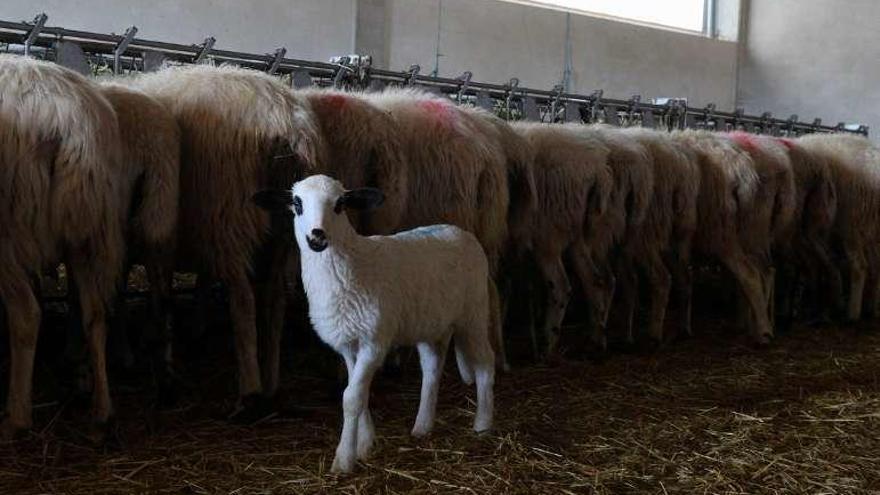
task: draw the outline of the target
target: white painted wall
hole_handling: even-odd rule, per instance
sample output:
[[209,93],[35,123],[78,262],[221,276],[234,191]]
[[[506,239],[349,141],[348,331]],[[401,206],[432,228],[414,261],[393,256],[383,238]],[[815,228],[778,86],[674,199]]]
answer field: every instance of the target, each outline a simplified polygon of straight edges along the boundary
[[[475,80],[503,83],[513,76],[518,77],[525,86],[550,89],[561,80],[564,60],[565,12],[531,6],[491,0],[389,0],[388,57],[390,69],[403,69],[417,62],[425,73],[431,72],[435,66],[438,20],[440,14],[439,71],[440,76],[456,76],[467,69],[473,71]],[[735,92],[736,43],[712,40],[700,36],[581,15],[572,15],[573,90],[585,93],[602,88],[607,96],[627,98],[633,94],[689,97],[691,104],[702,105],[714,101],[721,108],[733,108]]]
[[876,140],[880,134],[880,93],[876,89],[880,84],[880,45],[877,41],[880,18],[880,2],[872,0],[751,0],[739,84],[739,102],[753,113],[766,110],[784,118],[797,112],[802,120],[809,121],[820,116],[826,124],[835,124],[841,121],[871,125],[871,136]]
[[[216,36],[218,48],[270,54],[277,46],[287,46],[289,57],[326,61],[330,56],[351,53],[356,45],[371,48],[391,69],[404,69],[417,62],[427,74],[434,68],[440,0],[0,0],[0,19],[29,20],[43,10],[50,16],[49,24],[76,29],[120,33],[133,23],[139,27],[138,37],[186,43],[199,43],[208,35]],[[572,15],[573,67],[572,90],[586,93],[602,88],[607,96],[625,98],[637,93],[646,96],[685,96],[696,106],[715,101],[721,108],[733,108],[736,53],[735,43],[581,15]],[[505,82],[514,75],[526,86],[551,89],[562,77],[566,13],[555,10],[494,0],[442,0],[442,27],[440,31],[440,75],[456,76],[465,70],[472,70],[476,81]]]
[[280,46],[288,48],[288,56],[310,60],[327,61],[331,56],[351,53],[354,45],[355,0],[0,0],[0,19],[18,21],[31,19],[42,11],[49,15],[48,25],[91,31],[123,33],[128,26],[135,25],[139,28],[138,37],[155,40],[198,44],[210,35],[217,38],[216,48],[257,53],[271,53]]

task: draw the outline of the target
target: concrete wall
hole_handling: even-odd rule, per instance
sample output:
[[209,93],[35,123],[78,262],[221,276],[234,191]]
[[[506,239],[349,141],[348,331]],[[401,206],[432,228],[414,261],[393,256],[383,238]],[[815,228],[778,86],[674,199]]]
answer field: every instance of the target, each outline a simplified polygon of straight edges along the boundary
[[217,38],[216,48],[259,53],[271,53],[280,46],[286,46],[290,57],[324,61],[335,55],[351,53],[354,46],[355,0],[62,0],[1,0],[0,5],[0,20],[29,20],[42,11],[49,15],[48,25],[92,31],[123,33],[128,26],[136,25],[139,30],[137,37],[184,43],[200,43],[209,35]]
[[[473,71],[475,80],[505,83],[512,75],[520,78],[523,85],[550,89],[561,80],[564,63],[566,12],[494,0],[395,0],[149,0],[1,0],[0,15],[1,19],[28,20],[43,10],[50,15],[49,25],[104,32],[123,32],[128,25],[137,24],[140,37],[197,44],[210,34],[217,38],[217,48],[267,53],[286,45],[290,57],[319,60],[355,51],[372,54],[377,65],[401,70],[416,62],[427,74],[434,68],[439,28],[439,75],[456,76],[467,69]],[[704,37],[579,15],[571,15],[573,70],[570,89],[587,93],[600,88],[609,96],[627,98],[632,95],[688,97],[696,106],[715,101],[721,108],[732,108],[734,99],[736,45],[732,42],[711,40]]]
[[749,19],[745,33],[739,79],[738,102],[753,113],[765,110],[784,117],[797,112],[804,121],[820,116],[825,123],[835,124],[840,121],[870,124],[873,139],[880,137],[880,93],[874,89],[880,84],[880,46],[876,42],[877,25],[880,20],[880,2],[871,0],[752,0],[747,7]]
[[[561,80],[564,63],[566,13],[527,5],[484,0],[388,0],[388,58],[391,69],[403,69],[416,62],[429,74],[435,66],[439,28],[439,75],[456,76],[466,70],[471,70],[476,80],[502,83],[515,75],[525,86],[550,89]],[[607,96],[627,98],[633,94],[688,97],[693,104],[701,105],[714,101],[721,108],[732,108],[735,94],[736,44],[728,41],[711,40],[700,36],[580,15],[571,15],[573,73],[571,90],[587,93],[602,88]]]

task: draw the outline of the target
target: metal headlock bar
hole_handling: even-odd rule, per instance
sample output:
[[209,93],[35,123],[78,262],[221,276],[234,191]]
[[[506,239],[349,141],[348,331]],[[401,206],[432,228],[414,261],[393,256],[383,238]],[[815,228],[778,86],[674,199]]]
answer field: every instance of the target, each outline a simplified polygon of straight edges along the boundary
[[759,116],[747,115],[739,108],[731,112],[719,111],[713,103],[703,108],[689,107],[685,98],[657,98],[647,103],[638,94],[627,100],[606,99],[600,89],[588,95],[564,92],[560,84],[550,90],[523,88],[515,77],[506,84],[474,82],[470,72],[451,78],[422,75],[417,64],[404,73],[374,68],[370,56],[356,55],[336,57],[328,63],[285,58],[286,48],[279,48],[269,55],[214,49],[215,38],[210,37],[196,46],[134,38],[138,28],[132,26],[122,35],[96,33],[45,26],[48,17],[41,13],[32,23],[0,21],[0,43],[6,43],[8,50],[20,45],[24,54],[37,55],[36,47],[42,50],[42,57],[83,72],[86,53],[118,74],[126,71],[153,71],[169,63],[230,63],[288,77],[292,87],[319,86],[366,90],[377,90],[387,86],[416,86],[435,93],[444,94],[462,104],[470,104],[496,111],[508,119],[540,120],[547,122],[603,122],[614,125],[655,127],[668,129],[701,128],[712,130],[741,130],[783,136],[817,132],[847,132],[868,135],[869,128],[865,125],[840,123],[835,126],[823,125],[820,118],[808,123],[799,121],[797,115],[784,119],[775,118],[768,111]]

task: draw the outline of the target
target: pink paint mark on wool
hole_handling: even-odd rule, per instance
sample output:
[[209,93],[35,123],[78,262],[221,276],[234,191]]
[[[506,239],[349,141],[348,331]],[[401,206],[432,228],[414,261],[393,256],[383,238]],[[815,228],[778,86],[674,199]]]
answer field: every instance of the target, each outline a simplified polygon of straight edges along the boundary
[[729,134],[732,140],[751,154],[758,150],[759,146],[758,140],[755,135],[740,131],[736,131]]
[[795,147],[796,143],[791,139],[787,138],[776,138],[777,141],[782,144],[788,149],[790,150]]
[[418,103],[419,108],[432,116],[436,121],[438,123],[445,126],[451,126],[454,124],[455,118],[454,110],[451,104],[434,100],[426,100]]
[[335,111],[339,111],[346,107],[349,103],[349,98],[347,95],[337,94],[332,93],[330,94],[321,95],[320,100],[323,105],[330,110]]

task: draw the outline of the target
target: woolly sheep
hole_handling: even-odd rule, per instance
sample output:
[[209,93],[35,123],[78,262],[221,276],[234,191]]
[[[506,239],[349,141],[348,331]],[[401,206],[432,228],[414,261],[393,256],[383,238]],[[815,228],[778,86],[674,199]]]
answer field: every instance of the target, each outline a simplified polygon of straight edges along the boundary
[[[320,165],[320,138],[309,103],[273,77],[256,71],[226,66],[214,67],[201,65],[167,69],[143,76],[132,84],[165,104],[176,118],[183,135],[178,263],[223,282],[228,286],[232,321],[239,372],[239,396],[245,406],[255,403],[260,394],[272,395],[277,389],[277,373],[264,367],[262,376],[258,358],[257,321],[267,324],[272,338],[278,338],[283,320],[283,272],[291,245],[284,235],[285,219],[273,218],[250,202],[253,191],[269,187],[285,188]],[[261,362],[269,366],[278,359],[271,356]],[[251,275],[258,281],[256,287],[251,286]],[[260,257],[251,265],[259,249]]]
[[344,357],[350,379],[343,395],[344,425],[331,470],[350,473],[357,458],[365,459],[373,443],[374,430],[368,406],[369,389],[374,374],[393,345],[417,345],[423,373],[420,408],[411,434],[418,436],[428,434],[433,426],[439,381],[449,342],[454,335],[458,361],[463,380],[469,384],[476,380],[478,401],[474,429],[479,432],[491,428],[493,409],[494,354],[489,338],[489,264],[481,246],[473,235],[451,225],[437,225],[419,228],[390,236],[361,237],[342,213],[346,209],[362,209],[380,204],[383,195],[376,189],[345,190],[340,182],[323,175],[315,175],[296,183],[291,191],[264,191],[253,196],[256,203],[270,209],[291,209],[295,212],[294,228],[302,259],[302,279],[308,300],[310,319],[319,337]]
[[[587,232],[606,210],[613,185],[611,172],[606,163],[609,149],[599,140],[582,134],[578,126],[525,123],[513,123],[512,128],[527,140],[533,148],[535,157],[533,173],[537,190],[538,208],[528,229],[531,237],[523,240],[533,253],[547,289],[542,328],[546,339],[547,352],[552,353],[555,349],[564,315],[570,298],[571,286],[563,262],[564,255],[569,258],[583,290],[585,301],[592,306],[602,288],[598,286],[602,281],[594,274],[591,252],[586,242]],[[594,320],[597,314],[604,314],[603,309],[592,308],[591,316]],[[601,324],[597,321],[591,326],[595,328]]]
[[[650,290],[650,302],[648,335],[657,342],[662,341],[666,307],[672,290],[678,290],[682,316],[679,330],[690,334],[690,297],[691,277],[690,264],[692,243],[697,227],[697,201],[700,188],[699,170],[694,157],[671,139],[667,133],[641,128],[629,128],[621,131],[623,135],[634,139],[645,147],[651,159],[654,181],[653,197],[642,230],[632,240],[631,245],[633,260],[645,277]],[[628,314],[627,321],[633,321],[633,314]]]
[[10,338],[11,362],[6,413],[0,432],[5,438],[31,425],[31,398],[33,362],[42,312],[29,280],[44,267],[63,259],[68,265],[70,279],[81,300],[83,322],[94,374],[92,412],[95,421],[102,425],[113,415],[105,364],[106,307],[113,298],[125,252],[123,232],[131,184],[120,166],[121,154],[118,123],[113,109],[96,84],[75,73],[54,64],[11,55],[0,55],[0,296],[5,305]]
[[880,150],[865,137],[840,134],[814,134],[800,137],[796,142],[815,155],[825,158],[830,167],[832,176],[837,193],[838,207],[832,230],[832,242],[843,256],[848,283],[846,317],[850,321],[857,321],[862,315],[863,306],[867,305],[869,310],[876,302],[874,284],[870,284],[871,272],[878,269],[877,251],[880,227]]
[[765,233],[757,239],[744,240],[759,235],[751,230],[757,194],[761,184],[758,174],[746,152],[734,145],[730,139],[706,131],[688,130],[672,132],[672,138],[695,153],[700,171],[700,191],[698,197],[698,226],[694,242],[694,250],[717,260],[730,271],[740,288],[748,304],[753,318],[749,327],[751,337],[756,343],[767,344],[772,335],[772,327],[767,309],[762,268],[773,240]]

